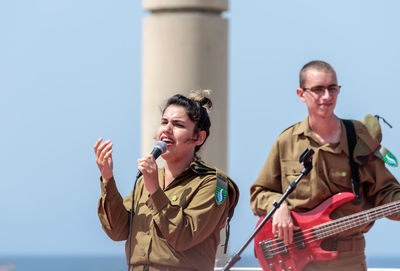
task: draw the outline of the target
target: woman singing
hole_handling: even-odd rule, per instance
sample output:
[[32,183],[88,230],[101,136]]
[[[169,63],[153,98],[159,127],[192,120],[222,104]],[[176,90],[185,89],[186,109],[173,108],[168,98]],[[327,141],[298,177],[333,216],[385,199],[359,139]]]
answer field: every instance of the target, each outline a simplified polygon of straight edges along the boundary
[[162,155],[166,165],[159,169],[152,154],[138,159],[138,169],[142,174],[134,190],[133,214],[131,239],[129,243],[130,214],[132,203],[132,195],[122,198],[118,191],[113,177],[112,144],[110,140],[103,142],[101,137],[94,146],[96,161],[101,173],[101,195],[99,201],[98,214],[104,230],[113,241],[127,240],[125,249],[130,271],[143,270],[172,270],[176,271],[197,270],[213,270],[217,248],[220,241],[220,231],[233,214],[233,210],[237,203],[239,195],[238,187],[224,172],[201,161],[196,154],[209,136],[211,123],[208,112],[212,105],[211,100],[206,97],[207,92],[203,91],[189,98],[178,94],[168,99],[162,111],[161,123],[156,136],[157,140],[166,142],[167,150]]

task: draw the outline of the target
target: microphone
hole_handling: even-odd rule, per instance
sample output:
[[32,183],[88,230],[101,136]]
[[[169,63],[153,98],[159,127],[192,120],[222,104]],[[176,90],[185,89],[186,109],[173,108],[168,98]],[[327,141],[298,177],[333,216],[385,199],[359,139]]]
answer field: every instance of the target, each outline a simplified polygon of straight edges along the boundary
[[[154,159],[156,159],[163,153],[167,150],[167,145],[166,143],[162,141],[157,141],[159,142],[156,142],[153,149],[150,154],[153,155]],[[136,179],[140,178],[142,175],[142,174],[139,170],[136,176]]]

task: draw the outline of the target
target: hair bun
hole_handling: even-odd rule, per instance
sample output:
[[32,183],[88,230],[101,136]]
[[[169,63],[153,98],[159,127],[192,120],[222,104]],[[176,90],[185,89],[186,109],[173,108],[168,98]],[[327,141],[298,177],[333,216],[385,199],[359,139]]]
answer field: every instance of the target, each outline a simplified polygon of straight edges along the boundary
[[207,110],[207,112],[211,110],[212,108],[212,103],[210,99],[206,96],[209,96],[211,92],[210,90],[194,90],[190,92],[189,98],[197,102],[203,107]]

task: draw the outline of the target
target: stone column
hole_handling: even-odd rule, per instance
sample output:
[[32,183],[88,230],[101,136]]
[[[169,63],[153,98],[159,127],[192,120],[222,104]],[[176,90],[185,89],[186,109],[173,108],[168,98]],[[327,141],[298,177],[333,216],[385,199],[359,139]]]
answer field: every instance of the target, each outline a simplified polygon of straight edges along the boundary
[[[227,90],[228,38],[228,22],[226,18],[221,17],[222,12],[228,10],[228,0],[143,0],[143,8],[150,13],[143,19],[142,92],[142,154],[148,154],[154,146],[156,131],[159,126],[161,114],[160,108],[168,98],[174,94],[179,93],[186,95],[192,90],[211,89],[211,97],[214,107],[211,113],[211,133],[206,143],[202,148],[200,155],[203,160],[227,172],[227,103],[228,99]],[[225,261],[226,257],[219,252],[217,257]],[[224,240],[226,235],[222,234]]]

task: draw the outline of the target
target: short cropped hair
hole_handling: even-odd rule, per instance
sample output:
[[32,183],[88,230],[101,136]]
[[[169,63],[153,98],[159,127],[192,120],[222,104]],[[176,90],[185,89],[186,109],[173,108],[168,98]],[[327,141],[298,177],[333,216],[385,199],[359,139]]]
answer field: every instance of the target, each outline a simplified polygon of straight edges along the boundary
[[318,60],[313,60],[304,65],[300,71],[299,76],[299,83],[301,88],[303,88],[305,87],[305,83],[307,72],[311,70],[322,71],[322,72],[333,73],[335,76],[336,78],[336,73],[333,67],[328,63],[324,61]]

